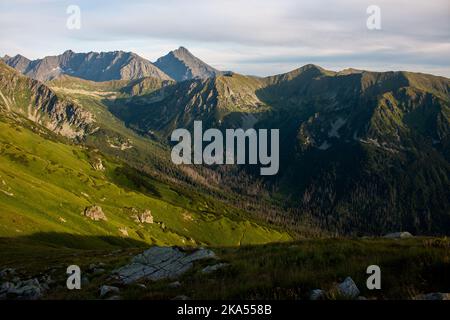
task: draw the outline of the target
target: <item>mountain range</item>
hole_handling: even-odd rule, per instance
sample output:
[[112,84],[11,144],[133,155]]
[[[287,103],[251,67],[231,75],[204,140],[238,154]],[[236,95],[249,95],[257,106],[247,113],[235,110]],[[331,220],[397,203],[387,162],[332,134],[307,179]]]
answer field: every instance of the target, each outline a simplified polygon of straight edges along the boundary
[[[288,231],[291,235],[322,234],[352,234],[377,235],[396,230],[406,230],[419,234],[450,234],[450,79],[442,77],[402,71],[378,72],[351,69],[335,72],[310,64],[287,73],[268,77],[257,77],[218,71],[192,55],[187,49],[181,47],[152,63],[134,54],[117,51],[108,53],[75,53],[68,51],[61,55],[31,61],[21,56],[2,58],[6,63],[15,69],[2,65],[0,77],[0,107],[7,123],[13,121],[17,127],[31,128],[27,121],[60,135],[85,148],[93,148],[90,157],[99,157],[116,169],[105,178],[110,183],[120,185],[181,207],[207,222],[210,214],[231,221],[230,238],[234,240],[233,228],[240,231],[242,219],[252,222],[254,235],[260,234],[258,241],[282,237],[277,230]],[[280,173],[275,177],[261,178],[253,166],[175,166],[169,160],[170,132],[179,127],[192,129],[193,120],[202,120],[204,127],[227,128],[280,128]],[[177,222],[171,221],[173,234],[178,240],[196,236],[177,227]],[[183,199],[199,199],[194,206],[178,202],[162,187],[174,190]],[[113,203],[109,203],[110,210],[116,212]],[[197,241],[212,241],[207,236]],[[80,210],[81,205],[70,204]]]
[[180,47],[153,63],[132,52],[117,51],[111,52],[102,52],[76,53],[70,50],[65,51],[63,54],[55,56],[48,56],[41,59],[31,60],[19,54],[12,57],[6,56],[2,58],[5,63],[22,73],[34,79],[41,81],[47,81],[58,77],[62,75],[67,75],[93,81],[128,80],[133,80],[145,77],[151,77],[162,80],[174,80],[179,81],[197,78],[203,79],[221,74],[221,72],[208,65],[193,55],[185,47]]
[[[288,73],[265,78],[260,78],[235,74],[178,83],[149,95],[137,96],[126,102],[116,101],[109,109],[128,125],[142,134],[157,132],[162,140],[167,142],[173,129],[181,127],[192,129],[193,121],[201,118],[206,127],[227,128],[280,128],[281,140],[281,153],[280,172],[271,184],[277,196],[285,198],[289,207],[326,229],[347,233],[357,230],[364,233],[377,233],[387,229],[403,229],[418,232],[446,232],[449,225],[449,144],[450,114],[449,79],[410,72],[373,72],[353,70],[338,72],[328,71],[314,65],[308,65]],[[245,193],[244,188],[235,187],[235,191]],[[232,185],[241,185],[237,180]]]

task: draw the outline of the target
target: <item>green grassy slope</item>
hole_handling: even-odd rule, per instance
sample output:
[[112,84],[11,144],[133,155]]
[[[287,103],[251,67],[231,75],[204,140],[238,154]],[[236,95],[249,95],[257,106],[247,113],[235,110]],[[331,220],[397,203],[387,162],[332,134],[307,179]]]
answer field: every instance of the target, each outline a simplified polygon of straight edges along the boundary
[[[177,206],[182,206],[192,211],[217,215],[223,215],[241,220],[257,219],[258,224],[264,223],[273,228],[278,225],[277,221],[267,219],[258,214],[267,208],[266,204],[258,208],[248,207],[248,203],[252,204],[257,193],[259,199],[265,196],[262,192],[254,191],[250,199],[243,194],[250,190],[259,190],[253,188],[258,182],[244,182],[237,178],[232,181],[225,181],[209,168],[194,166],[175,166],[170,159],[170,148],[165,144],[157,141],[156,137],[150,132],[141,132],[144,134],[138,134],[109,112],[110,103],[120,104],[122,100],[103,95],[95,86],[86,86],[82,91],[72,92],[65,89],[78,86],[79,80],[67,78],[63,88],[57,83],[51,82],[52,88],[62,99],[72,101],[92,113],[95,117],[98,127],[95,132],[85,137],[83,143],[98,149],[103,153],[126,162],[131,168],[120,171],[134,181],[135,186],[145,191],[149,186],[146,181],[150,179],[152,184],[158,184],[157,180],[164,183],[164,189],[171,189],[165,200]],[[233,75],[233,77],[220,77],[214,80],[218,83],[229,81],[235,84],[239,80],[242,85],[256,86],[258,82],[256,78]],[[232,87],[233,92],[242,93],[243,99],[247,97],[244,89],[240,90],[236,87]],[[310,231],[311,227],[307,226],[300,231],[304,235]],[[286,216],[284,212],[280,214],[281,220]],[[170,85],[167,90],[173,90]]]
[[[171,189],[159,183],[153,182],[158,196],[153,197],[134,190],[132,181],[126,181],[126,176],[118,177],[116,169],[122,167],[121,163],[106,158],[96,152],[80,146],[68,145],[38,134],[6,117],[2,117],[0,124],[0,212],[0,235],[10,237],[28,235],[40,232],[52,232],[98,236],[124,236],[119,229],[127,230],[128,238],[161,245],[195,245],[200,244],[233,245],[288,240],[289,236],[246,221],[235,221],[225,216],[193,212],[180,206],[169,204],[170,197],[176,197]],[[95,204],[101,206],[109,221],[92,221],[81,214],[85,207]],[[130,213],[130,208],[135,208],[139,210],[150,209],[154,217],[155,223],[142,225],[135,222]],[[93,157],[101,158],[106,171],[95,171],[91,164]],[[121,184],[113,183],[121,179]],[[179,201],[182,206],[185,201]]]

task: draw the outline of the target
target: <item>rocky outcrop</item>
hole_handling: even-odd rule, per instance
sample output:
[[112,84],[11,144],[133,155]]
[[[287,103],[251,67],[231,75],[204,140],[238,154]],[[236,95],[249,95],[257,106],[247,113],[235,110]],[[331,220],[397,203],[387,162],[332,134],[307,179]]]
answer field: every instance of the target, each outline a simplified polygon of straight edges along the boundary
[[152,224],[154,223],[153,217],[150,210],[147,209],[142,212],[138,212],[135,208],[133,208],[135,213],[133,216],[136,222],[143,224],[145,223]]
[[49,290],[50,286],[54,283],[50,276],[44,276],[40,278],[34,278],[26,280],[20,280],[20,278],[16,276],[14,278],[2,283],[0,286],[0,300],[10,299],[27,300],[35,300],[40,299],[45,292]]
[[26,299],[34,300],[39,299],[42,295],[43,291],[45,290],[41,285],[37,279],[32,279],[21,282],[17,285],[9,290],[8,293],[17,295],[19,297]]
[[103,211],[101,207],[96,205],[91,206],[87,207],[86,207],[83,213],[85,216],[95,221],[101,221],[99,220],[107,221],[107,218]]
[[197,250],[192,253],[186,253],[181,251],[177,248],[171,247],[153,247],[132,258],[131,263],[118,269],[113,272],[121,282],[128,284],[143,279],[147,279],[155,281],[158,280],[178,277],[193,267],[193,263],[198,260],[216,258],[216,256],[213,251],[206,249],[201,249]]
[[94,170],[100,171],[104,171],[105,169],[105,168],[101,159],[102,158],[96,158],[92,161],[91,166],[92,166]]
[[58,97],[50,88],[38,81],[23,76],[13,69],[0,62],[0,111],[19,114],[28,119],[41,125],[54,132],[70,138],[80,138],[91,132],[94,119],[93,114],[71,101]]

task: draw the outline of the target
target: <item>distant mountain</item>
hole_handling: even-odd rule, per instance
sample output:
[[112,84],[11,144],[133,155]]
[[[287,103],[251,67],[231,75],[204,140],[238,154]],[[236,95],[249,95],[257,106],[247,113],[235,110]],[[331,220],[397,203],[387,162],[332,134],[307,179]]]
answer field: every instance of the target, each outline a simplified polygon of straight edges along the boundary
[[2,58],[3,61],[10,66],[22,73],[24,73],[30,65],[31,61],[25,57],[19,54],[13,57],[6,56]]
[[58,56],[50,56],[32,61],[20,55],[3,59],[5,63],[32,78],[42,81],[47,81],[64,74],[88,80],[99,81],[122,80],[128,80],[137,79],[145,77],[153,77],[162,80],[172,80],[169,76],[155,66],[149,61],[131,52],[116,51],[112,52],[101,52],[77,53],[69,50]]
[[158,59],[154,64],[176,81],[181,81],[193,79],[204,79],[216,76],[222,74],[222,72],[210,66],[196,57],[184,47],[181,47],[176,50],[172,51],[165,56]]

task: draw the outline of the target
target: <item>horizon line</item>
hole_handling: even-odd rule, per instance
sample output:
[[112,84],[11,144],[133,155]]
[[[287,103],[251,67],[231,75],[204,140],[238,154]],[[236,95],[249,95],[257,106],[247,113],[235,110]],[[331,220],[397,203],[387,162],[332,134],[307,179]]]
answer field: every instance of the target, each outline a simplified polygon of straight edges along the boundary
[[334,72],[338,74],[344,71],[351,70],[363,72],[381,73],[390,72],[407,72],[411,73],[428,75],[450,79],[450,76],[440,75],[429,72],[404,70],[400,69],[395,69],[377,70],[369,68],[357,68],[350,66],[340,69],[326,68],[316,63],[306,63],[294,68],[289,71],[264,75],[262,76],[244,73],[236,72],[230,69],[226,70],[217,69],[217,68],[194,55],[189,49],[181,45],[178,48],[171,50],[162,56],[153,61],[140,54],[133,51],[128,51],[120,49],[119,50],[105,51],[75,51],[71,49],[65,49],[62,53],[58,54],[47,55],[36,59],[31,59],[20,53],[14,55],[10,55],[6,53],[2,56],[0,56],[0,60],[4,60],[5,57],[12,58],[20,56],[31,61],[35,61],[42,60],[48,57],[56,57],[68,52],[72,52],[75,54],[85,54],[94,53],[96,54],[121,52],[130,54],[134,54],[141,58],[146,60],[156,67],[155,62],[160,58],[172,52],[180,49],[184,49],[204,63],[209,65],[221,72],[230,72],[245,76],[263,78],[286,74],[308,66],[315,66],[326,71]]

